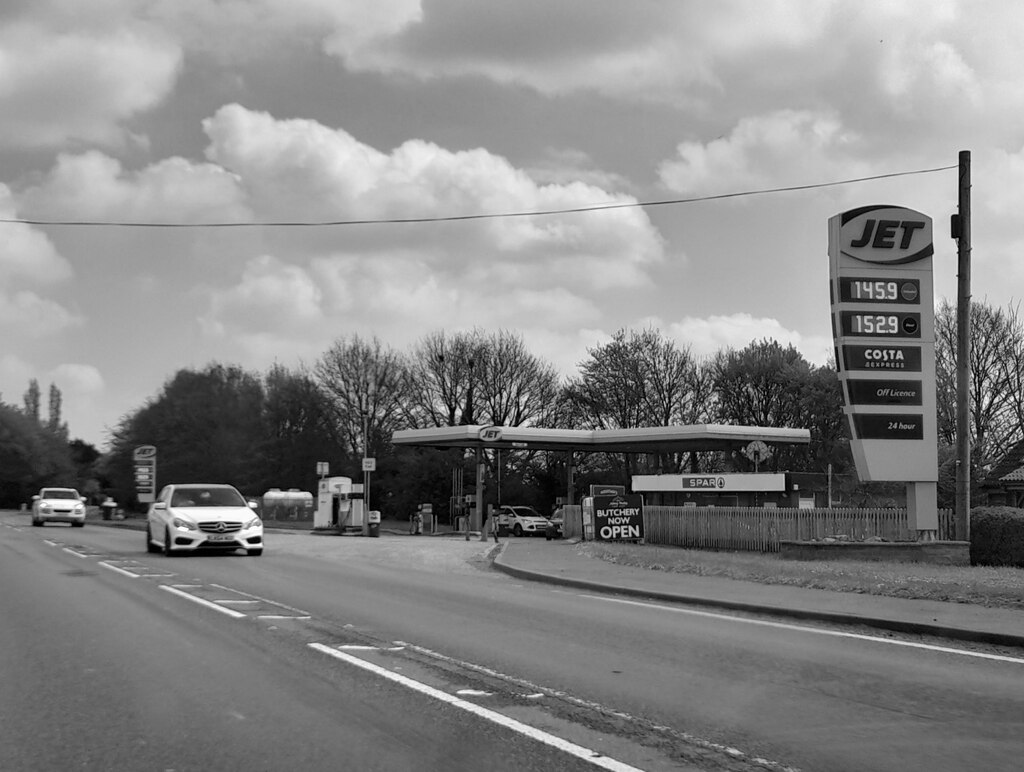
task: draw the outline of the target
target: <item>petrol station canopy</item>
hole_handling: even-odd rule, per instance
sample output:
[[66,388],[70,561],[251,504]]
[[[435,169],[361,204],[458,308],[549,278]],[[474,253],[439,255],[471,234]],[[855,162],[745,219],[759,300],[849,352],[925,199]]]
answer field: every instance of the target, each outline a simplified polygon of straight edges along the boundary
[[580,430],[468,425],[395,431],[392,436],[393,444],[401,446],[428,447],[442,449],[461,448],[545,451],[639,453],[738,450],[757,440],[768,445],[809,445],[811,433],[807,429],[759,427],[703,424],[686,426],[673,426],[604,430]]

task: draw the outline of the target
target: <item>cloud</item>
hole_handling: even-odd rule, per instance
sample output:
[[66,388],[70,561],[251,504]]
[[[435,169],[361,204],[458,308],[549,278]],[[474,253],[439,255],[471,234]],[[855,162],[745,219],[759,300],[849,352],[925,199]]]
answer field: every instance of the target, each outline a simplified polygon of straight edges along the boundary
[[[19,279],[34,283],[49,283],[62,281],[72,277],[71,265],[60,255],[48,237],[37,229],[25,224],[9,222],[0,224],[0,279],[7,283],[14,279]],[[0,218],[17,219],[17,210],[9,188],[0,183]]]
[[22,290],[12,293],[0,292],[0,330],[4,330],[4,335],[22,339],[29,339],[45,337],[82,324],[83,318],[69,311],[60,304],[28,290]]
[[[236,175],[255,211],[263,218],[309,221],[368,220],[400,220],[560,210],[596,205],[630,205],[636,199],[582,183],[540,184],[503,158],[482,149],[450,151],[424,140],[408,140],[389,153],[378,151],[343,130],[330,128],[311,120],[278,120],[267,114],[229,104],[203,123],[210,140],[207,158]],[[584,214],[513,217],[464,221],[448,227],[441,223],[419,226],[402,222],[389,227],[355,226],[328,235],[311,234],[317,254],[323,252],[324,239],[343,235],[347,254],[378,254],[377,260],[409,249],[441,276],[479,277],[502,285],[576,281],[602,290],[614,286],[641,286],[648,281],[646,270],[663,259],[663,242],[642,208],[622,208],[589,217]],[[302,235],[293,233],[289,241],[293,250],[301,243]]]
[[119,161],[98,151],[90,151],[76,155],[62,153],[42,182],[25,190],[20,197],[22,209],[40,217],[49,216],[61,219],[124,221],[183,222],[244,221],[251,219],[235,177],[214,164],[192,162],[176,157],[165,159],[138,170],[126,170]]
[[780,181],[796,181],[796,175],[805,180],[825,181],[820,175],[828,168],[834,178],[869,174],[863,162],[856,160],[860,143],[857,136],[843,128],[834,113],[791,110],[787,109],[742,119],[728,135],[706,142],[688,141],[678,144],[676,157],[661,163],[657,171],[662,184],[673,191],[686,194],[732,192],[778,186]]
[[680,346],[689,348],[696,357],[707,357],[729,348],[741,350],[751,343],[764,339],[775,340],[784,346],[793,345],[811,364],[824,365],[833,353],[833,343],[831,338],[820,336],[805,336],[798,332],[787,329],[775,318],[756,318],[745,312],[729,315],[713,315],[706,318],[687,317],[667,325],[657,324],[668,336],[676,340]]
[[0,26],[0,145],[25,148],[44,148],[80,141],[118,146],[128,137],[121,123],[159,104],[171,91],[181,65],[182,53],[177,45],[155,27],[119,17],[109,28],[91,18],[70,13],[66,16],[41,9],[35,14],[27,14]]

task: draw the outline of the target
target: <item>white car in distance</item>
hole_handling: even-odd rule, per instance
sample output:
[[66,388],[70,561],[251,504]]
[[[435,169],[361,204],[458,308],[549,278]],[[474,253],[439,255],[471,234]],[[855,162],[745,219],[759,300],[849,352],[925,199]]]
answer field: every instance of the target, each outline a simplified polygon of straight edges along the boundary
[[32,512],[31,517],[33,526],[42,526],[49,522],[63,522],[75,527],[84,527],[86,512],[85,504],[86,500],[76,489],[68,488],[47,487],[41,489],[39,494],[32,496]]
[[148,552],[162,552],[168,556],[186,552],[246,550],[248,555],[257,556],[263,553],[263,524],[256,510],[256,502],[248,500],[232,485],[191,483],[169,485],[163,488],[155,501],[150,505],[147,515],[146,547]]

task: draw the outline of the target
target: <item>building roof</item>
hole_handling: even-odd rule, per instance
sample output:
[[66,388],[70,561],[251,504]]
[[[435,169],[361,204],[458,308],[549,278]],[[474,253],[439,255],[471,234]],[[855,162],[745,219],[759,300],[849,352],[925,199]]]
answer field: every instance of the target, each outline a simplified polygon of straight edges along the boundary
[[484,448],[558,451],[647,453],[654,452],[681,452],[737,449],[758,440],[769,445],[806,445],[810,443],[810,433],[808,429],[776,428],[705,424],[701,425],[654,427],[608,430],[543,429],[524,427],[501,427],[474,425],[402,430],[393,433],[392,442],[396,445],[441,448]]

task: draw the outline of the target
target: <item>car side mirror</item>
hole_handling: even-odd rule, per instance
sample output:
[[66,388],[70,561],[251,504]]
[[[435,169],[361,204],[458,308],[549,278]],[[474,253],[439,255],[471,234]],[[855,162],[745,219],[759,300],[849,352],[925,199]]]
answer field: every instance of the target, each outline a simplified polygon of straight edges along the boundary
[[258,510],[258,502],[250,500],[247,503],[249,507],[250,508],[254,510]]
[[165,502],[156,502],[152,504],[152,508],[156,510],[164,510],[168,507]]
[[87,498],[85,497],[80,497],[80,500],[83,504],[87,502]]
[[37,494],[32,496],[32,500],[35,501],[40,500],[40,496]]

